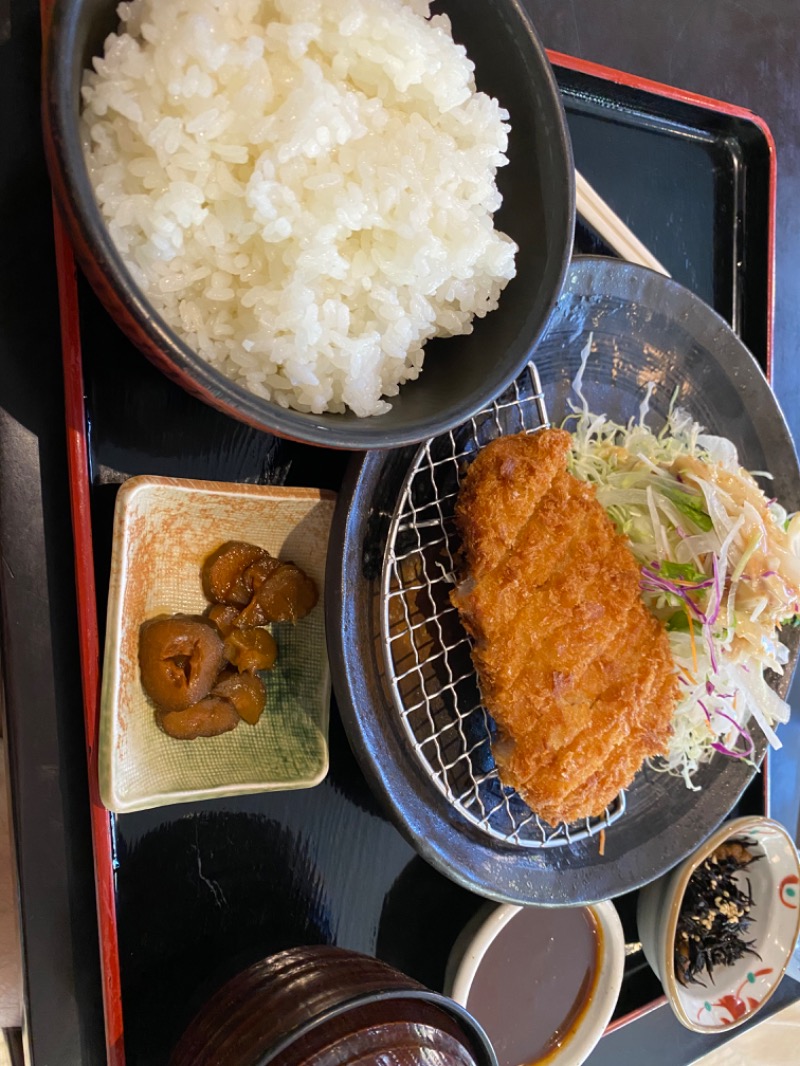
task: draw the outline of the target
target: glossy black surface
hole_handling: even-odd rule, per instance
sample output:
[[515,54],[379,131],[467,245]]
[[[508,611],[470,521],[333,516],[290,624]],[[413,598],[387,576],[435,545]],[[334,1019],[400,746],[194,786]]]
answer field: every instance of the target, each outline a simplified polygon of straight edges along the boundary
[[605,83],[593,75],[558,67],[558,78],[565,104],[577,168],[619,213],[675,279],[706,301],[726,319],[763,367],[766,355],[768,286],[770,263],[770,147],[767,135],[756,119],[726,114],[639,88]]
[[[70,1066],[104,1061],[74,597],[49,193],[39,141],[38,109],[39,15],[36,0],[11,0],[7,39],[0,43],[0,115],[5,136],[0,157],[0,201],[4,238],[0,252],[0,528],[6,704],[27,970],[28,1036],[34,1062]],[[147,1032],[152,1019],[125,1005],[131,1062],[163,1061],[163,1051],[153,1049],[183,1010],[174,998],[187,1003],[213,965],[208,951],[248,953],[247,935],[212,897],[215,873],[229,883],[238,854],[229,834],[259,827],[241,853],[256,874],[254,892],[234,894],[256,929],[269,928],[268,906],[278,897],[262,887],[282,870],[266,855],[269,829],[293,868],[309,876],[310,919],[288,904],[287,927],[301,936],[333,900],[348,900],[347,913],[334,923],[341,942],[376,943],[378,954],[433,983],[440,964],[413,945],[433,943],[475,903],[435,873],[385,823],[350,761],[354,781],[330,783],[339,807],[374,836],[364,838],[322,810],[316,818],[339,856],[333,892],[314,876],[334,865],[318,863],[301,833],[237,809],[227,819],[209,805],[199,814],[176,810],[174,826],[142,815],[119,823],[120,885],[129,871],[135,875],[121,897],[125,987],[148,1005],[147,964],[157,980],[162,957],[173,982],[165,984],[152,1040]],[[524,0],[546,45],[753,108],[767,119],[776,138],[779,158],[775,383],[795,433],[800,433],[800,362],[795,357],[800,324],[800,136],[797,125],[800,72],[795,59],[800,13],[795,0],[780,0],[763,7],[722,0],[699,6],[695,0],[579,0]],[[204,472],[211,456],[222,476],[335,484],[343,457],[327,457],[335,466],[323,468],[316,450],[297,448],[290,463],[275,444],[187,400],[131,349],[87,296],[83,311],[89,333],[90,407],[92,412],[94,504],[101,541],[109,535],[114,483],[133,472]],[[663,1008],[603,1039],[591,1058],[592,1066],[635,1062],[683,1066],[721,1041],[691,1035]],[[620,184],[602,189],[615,208],[633,224],[646,226],[659,200],[636,180],[636,141],[614,158],[574,145],[580,166],[597,187],[606,168]],[[784,750],[773,759],[773,813],[793,828],[798,822],[800,723],[795,706],[795,720],[784,733]],[[181,972],[178,952],[162,946],[172,929],[152,881],[160,865],[202,917],[197,927],[180,932],[188,963]],[[653,976],[642,963],[632,965],[620,1007],[626,1010],[653,997]],[[678,277],[679,260],[667,247],[681,248],[687,233],[664,212],[657,251]],[[785,979],[764,1015],[800,996],[800,984]],[[175,847],[197,829],[199,849],[179,860]],[[151,905],[153,928],[132,909],[141,898]],[[668,183],[670,198],[684,182],[693,185],[693,171]],[[340,727],[334,726],[334,742],[346,760],[348,751]],[[365,870],[379,871],[380,886],[365,885]],[[687,251],[690,263],[699,252],[699,228]],[[194,977],[190,967],[199,956],[204,969]],[[598,247],[584,232],[581,249]],[[351,841],[359,862],[346,860]],[[757,790],[747,811],[761,805]],[[298,819],[307,810],[298,793]],[[96,405],[110,405],[97,419]]]
[[[571,150],[558,89],[541,44],[523,8],[513,0],[489,0],[480,4],[464,0],[448,0],[436,6],[450,15],[455,39],[466,46],[475,63],[477,87],[505,102],[513,117],[507,164],[496,178],[504,202],[496,217],[497,225],[518,243],[517,276],[508,284],[497,312],[478,320],[472,333],[427,345],[425,373],[402,388],[388,413],[361,419],[351,413],[314,415],[292,411],[258,397],[217,370],[186,345],[152,309],[132,279],[112,241],[98,209],[83,157],[78,124],[81,74],[116,23],[116,0],[56,0],[44,65],[44,110],[49,160],[56,196],[70,228],[77,255],[99,295],[124,329],[168,375],[228,414],[286,437],[332,447],[369,448],[418,441],[457,424],[503,389],[522,367],[541,332],[558,293],[569,258],[574,219],[574,181]],[[495,354],[490,366],[484,357],[487,349]]]
[[[591,837],[568,847],[524,848],[491,840],[447,803],[407,743],[394,703],[381,645],[381,573],[388,526],[414,453],[412,448],[354,457],[335,514],[327,568],[326,621],[334,687],[348,734],[362,769],[404,833],[431,863],[467,887],[497,900],[550,905],[591,902],[632,890],[664,873],[697,846],[729,812],[756,771],[741,760],[716,758],[697,771],[698,791],[688,790],[681,779],[643,768],[627,792],[627,812],[607,831],[604,855]],[[800,507],[800,473],[789,434],[771,390],[752,356],[720,317],[684,287],[653,272],[611,259],[576,258],[568,271],[564,290],[535,355],[550,420],[558,426],[570,412],[571,384],[579,368],[582,349],[591,341],[591,352],[583,377],[583,393],[590,409],[623,424],[638,415],[646,383],[654,382],[650,403],[652,426],[661,427],[673,398],[709,431],[733,439],[745,469],[775,471],[770,491],[792,511]],[[760,760],[767,744],[759,732],[755,749]],[[785,694],[789,671],[777,686]]]
[[[800,10],[794,0],[777,0],[764,6],[742,5],[739,0],[715,0],[702,4],[692,0],[573,0],[559,5],[547,0],[525,0],[548,48],[751,109],[765,120],[774,136],[778,169],[775,258],[775,326],[773,342],[773,382],[795,440],[800,439],[800,362],[797,358],[797,338],[800,333],[800,303],[796,298],[800,275],[800,131],[797,123],[800,77],[795,41],[800,31]],[[728,1039],[702,1037],[683,1029],[665,1006],[638,1023],[603,1038],[586,1066],[617,1066],[621,1063],[645,1061],[651,1066],[670,1066],[691,1062]],[[634,180],[640,160],[635,150],[615,159],[602,152],[582,153],[576,144],[576,160],[587,178],[604,192],[612,206],[632,227],[650,227],[655,213],[678,238],[668,211],[661,214],[658,196],[649,194],[651,186]],[[792,719],[783,732],[784,749],[771,758],[771,812],[800,838],[800,683],[796,682],[790,696]],[[785,978],[767,1009],[775,1009],[800,996],[800,984]],[[611,169],[627,177],[618,186],[602,185],[603,173]],[[659,251],[673,272],[680,264],[662,244]],[[666,203],[673,203],[673,186]]]
[[[118,905],[127,1051],[131,1063],[160,1063],[190,1009],[237,965],[297,942],[334,942],[361,950],[373,951],[430,986],[440,987],[446,956],[461,924],[479,904],[477,899],[417,858],[373,799],[348,748],[335,707],[331,727],[331,775],[313,792],[256,797],[231,804],[217,803],[124,816],[116,820]],[[194,401],[155,370],[124,340],[84,285],[82,299],[88,411],[90,426],[98,588],[106,589],[115,484],[140,472],[339,488],[349,456],[288,443],[250,429]],[[620,1012],[637,1008],[655,996],[659,987],[637,955],[631,956]],[[767,318],[757,281],[747,299],[754,320]],[[570,124],[585,111],[582,97],[569,91],[565,96]],[[693,257],[702,257],[708,234],[699,230],[688,243]],[[747,235],[754,252],[763,246],[764,232],[753,226]],[[577,247],[587,250],[599,247],[590,234],[580,229]],[[670,139],[678,148],[688,136],[680,126]],[[630,109],[626,135],[634,138],[636,112]],[[150,870],[163,869],[166,887],[152,880]],[[717,290],[728,293],[728,278],[718,275]],[[640,120],[652,100],[638,99]],[[710,195],[704,206],[712,212],[718,196]],[[119,388],[119,381],[135,382],[135,388]]]
[[56,284],[49,188],[43,160],[38,117],[39,10],[31,0],[10,0],[0,15],[0,289],[0,588],[2,757],[7,759],[20,905],[28,1041],[35,1046],[34,1062],[60,1066],[96,1066],[105,1061],[91,847],[88,834],[88,793],[75,628],[75,597],[65,451]]
[[171,1057],[169,1066],[311,1066],[322,1059],[329,1062],[362,1061],[359,1045],[369,1032],[378,1039],[369,1061],[382,1062],[404,1057],[392,1037],[395,1022],[410,1024],[403,1034],[405,1043],[418,1027],[428,1029],[425,1045],[435,1047],[454,1039],[462,1051],[463,1066],[498,1066],[496,1054],[482,1027],[463,1007],[439,993],[434,993],[376,957],[328,945],[305,945],[267,956],[231,978],[205,1003],[182,1036]]

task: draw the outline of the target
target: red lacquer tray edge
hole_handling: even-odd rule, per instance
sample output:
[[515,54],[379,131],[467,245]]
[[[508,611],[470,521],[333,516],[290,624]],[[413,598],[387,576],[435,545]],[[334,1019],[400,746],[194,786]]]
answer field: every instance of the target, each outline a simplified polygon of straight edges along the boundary
[[775,275],[775,223],[777,196],[777,158],[775,141],[769,126],[763,118],[746,108],[579,58],[548,49],[547,56],[553,66],[597,77],[611,83],[624,86],[750,122],[759,129],[766,142],[769,154],[769,188],[767,250],[768,265],[767,278],[767,321],[765,358],[767,380],[772,381]]
[[[54,228],[64,375],[67,446],[74,545],[81,668],[91,810],[106,1046],[109,1066],[125,1066],[124,1033],[116,914],[112,830],[112,816],[103,806],[99,798],[96,749],[100,688],[100,654],[91,515],[90,480],[76,267],[71,246],[54,203]],[[751,121],[762,130],[770,150],[769,254],[766,361],[767,377],[771,380],[774,284],[775,144],[766,122],[748,110],[556,52],[547,51],[552,65],[596,76],[613,83],[629,86]],[[662,996],[611,1023],[606,1032],[614,1031],[647,1014],[666,1002]],[[41,0],[43,33],[46,29],[51,0]],[[765,762],[765,813],[769,813]]]
[[91,522],[89,464],[87,444],[76,269],[71,246],[54,206],[54,226],[64,373],[67,444],[75,560],[79,647],[81,667],[93,843],[105,1030],[109,1066],[124,1066],[125,1061],[114,877],[111,814],[103,806],[99,797],[96,750],[100,691],[100,654]]
[[[108,1066],[125,1066],[124,1037],[117,928],[111,815],[100,802],[97,769],[97,735],[100,689],[100,655],[91,515],[90,482],[76,265],[70,243],[53,200],[54,239],[65,397],[65,422],[74,549],[79,648],[89,783],[90,807],[106,1051]],[[40,0],[42,39],[46,38],[54,0]]]

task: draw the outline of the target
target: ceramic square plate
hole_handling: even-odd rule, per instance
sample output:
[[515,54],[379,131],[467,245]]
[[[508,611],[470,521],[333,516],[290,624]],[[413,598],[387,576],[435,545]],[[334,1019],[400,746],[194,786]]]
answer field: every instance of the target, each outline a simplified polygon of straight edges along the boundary
[[[327,773],[330,678],[325,641],[323,596],[327,542],[335,501],[334,493],[310,489],[244,485],[143,476],[129,479],[120,490],[116,503],[97,755],[100,792],[105,807],[120,813],[180,802],[264,791],[313,787]],[[283,560],[295,562],[316,581],[321,599],[307,617],[295,624],[275,624],[271,628],[279,648],[276,667],[261,674],[267,690],[267,707],[255,727],[244,723],[222,736],[184,741],[167,736],[155,722],[154,707],[141,686],[138,659],[139,628],[146,619],[166,613],[201,614],[208,605],[201,583],[201,566],[206,557],[228,539],[255,543]]]

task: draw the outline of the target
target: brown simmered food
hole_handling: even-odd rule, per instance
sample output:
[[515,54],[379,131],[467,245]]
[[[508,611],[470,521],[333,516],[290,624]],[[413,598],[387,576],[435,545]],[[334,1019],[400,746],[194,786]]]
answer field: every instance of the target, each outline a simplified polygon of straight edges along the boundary
[[204,561],[201,574],[204,592],[208,599],[218,603],[245,606],[249,603],[253,593],[253,575],[247,572],[257,562],[267,563],[271,556],[264,549],[248,543],[236,541],[228,541],[223,544]]
[[701,977],[706,974],[713,985],[715,967],[730,966],[746,955],[762,958],[754,949],[754,940],[747,939],[746,935],[755,919],[751,913],[753,900],[749,879],[737,877],[762,856],[755,852],[755,842],[745,838],[736,838],[723,843],[695,869],[688,883],[681,905],[676,927],[674,954],[675,977],[683,985],[693,984],[706,985]]
[[224,658],[241,672],[251,672],[272,669],[277,657],[277,645],[269,630],[259,628],[235,629],[224,640]]
[[240,720],[240,716],[232,702],[225,698],[213,695],[206,697],[184,710],[159,712],[156,719],[165,733],[174,738],[182,740],[190,740],[200,737],[210,737],[217,736],[236,728]]
[[261,626],[271,622],[295,622],[307,615],[317,603],[318,593],[315,582],[293,563],[280,563],[274,571],[258,585],[250,602],[241,612],[239,625]]
[[203,616],[219,631],[221,637],[225,638],[232,632],[236,625],[240,614],[240,608],[234,605],[218,604],[216,603],[209,606]]
[[240,718],[252,725],[256,724],[266,706],[266,690],[260,678],[251,673],[240,673],[234,670],[225,670],[220,675],[212,691],[212,695],[228,700],[234,707]]
[[266,706],[266,690],[256,671],[273,669],[277,658],[277,646],[271,633],[262,627],[271,622],[298,621],[316,605],[319,596],[314,581],[293,563],[283,563],[258,546],[239,541],[226,541],[203,562],[201,577],[205,594],[212,602],[201,619],[178,615],[146,621],[140,629],[140,666],[143,689],[156,705],[156,717],[163,731],[179,740],[216,736],[236,727],[240,719],[255,725]]
[[245,575],[245,580],[254,593],[258,591],[266,581],[270,579],[275,572],[286,564],[269,554],[266,559],[261,559],[248,568]]
[[208,695],[223,664],[223,644],[219,635],[212,626],[191,617],[177,615],[169,617],[152,619],[141,625],[139,640],[139,656],[142,684],[145,691],[157,705],[166,711],[181,712]]
[[[227,541],[206,559],[202,569],[203,588],[207,597],[226,609],[211,608],[208,615],[226,636],[232,628],[258,627],[273,622],[297,621],[305,616],[317,604],[318,592],[314,581],[292,562],[281,562],[259,547],[240,541]],[[237,617],[233,615],[233,607],[242,608]]]

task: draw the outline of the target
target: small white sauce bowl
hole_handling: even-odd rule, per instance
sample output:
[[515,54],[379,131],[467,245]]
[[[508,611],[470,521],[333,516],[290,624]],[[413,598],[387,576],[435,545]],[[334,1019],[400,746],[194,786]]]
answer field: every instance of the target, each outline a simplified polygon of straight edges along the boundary
[[[561,1045],[548,1053],[545,1060],[547,1066],[581,1066],[596,1046],[608,1025],[618,1000],[623,977],[625,957],[625,938],[617,910],[610,900],[568,909],[577,915],[584,909],[592,913],[601,932],[601,940],[596,979],[587,1005],[574,1027]],[[529,908],[508,904],[486,904],[462,930],[451,951],[445,975],[445,993],[465,1008],[478,969],[488,949],[500,932],[517,914]]]
[[[723,824],[707,841],[679,866],[641,891],[638,903],[637,924],[645,956],[661,982],[673,1013],[686,1028],[701,1033],[713,1034],[731,1030],[751,1019],[775,991],[791,958],[800,930],[800,865],[794,843],[784,827],[771,819],[757,816],[740,818]],[[730,966],[714,968],[713,982],[701,974],[704,985],[682,985],[675,976],[674,947],[677,923],[684,895],[694,870],[722,844],[732,838],[746,838],[754,842],[753,851],[761,857],[742,874],[750,881],[753,899],[752,922],[747,937],[760,957],[747,955]]]

